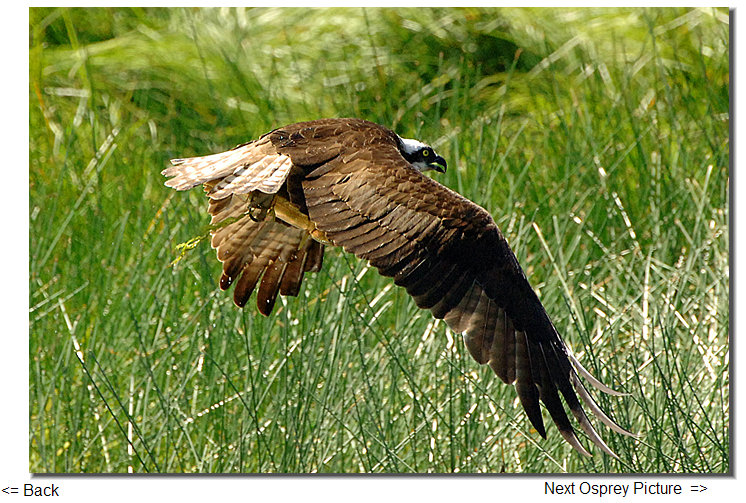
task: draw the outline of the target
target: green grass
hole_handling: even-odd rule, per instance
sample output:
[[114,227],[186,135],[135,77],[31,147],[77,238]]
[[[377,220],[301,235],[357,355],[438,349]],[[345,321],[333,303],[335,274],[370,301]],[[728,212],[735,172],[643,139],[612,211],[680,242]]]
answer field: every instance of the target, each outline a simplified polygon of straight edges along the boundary
[[[30,455],[31,472],[729,472],[729,30],[727,10],[653,9],[366,9],[336,10],[66,9],[30,9]],[[207,222],[203,194],[167,190],[159,173],[169,158],[218,152],[286,123],[328,116],[359,116],[394,127],[401,135],[431,142],[448,161],[450,171],[437,179],[488,209],[504,232],[563,337],[590,371],[629,397],[597,397],[605,410],[640,437],[637,441],[598,427],[620,461],[599,453],[587,459],[570,450],[552,426],[545,441],[532,431],[511,389],[471,360],[458,337],[416,307],[406,294],[353,257],[329,250],[322,271],[306,278],[299,298],[281,299],[269,319],[257,314],[253,301],[242,311],[216,285],[221,265],[204,242],[172,268],[177,245],[203,232]]]

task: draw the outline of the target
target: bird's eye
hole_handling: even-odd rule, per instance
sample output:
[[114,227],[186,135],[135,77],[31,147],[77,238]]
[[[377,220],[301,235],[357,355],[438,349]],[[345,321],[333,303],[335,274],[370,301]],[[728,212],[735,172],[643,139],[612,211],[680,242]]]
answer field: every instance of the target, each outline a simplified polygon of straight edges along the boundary
[[422,154],[423,158],[430,156],[430,150],[426,149],[422,151]]

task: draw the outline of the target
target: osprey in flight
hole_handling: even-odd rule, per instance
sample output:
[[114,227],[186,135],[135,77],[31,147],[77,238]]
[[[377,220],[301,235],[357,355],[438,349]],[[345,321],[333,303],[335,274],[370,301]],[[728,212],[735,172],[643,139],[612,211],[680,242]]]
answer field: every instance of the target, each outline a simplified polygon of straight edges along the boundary
[[174,160],[161,174],[171,177],[165,185],[183,191],[202,183],[208,196],[211,224],[217,224],[210,241],[224,267],[218,286],[225,290],[235,283],[233,301],[242,308],[258,284],[257,302],[259,311],[266,316],[272,311],[277,294],[297,296],[304,273],[320,270],[325,246],[339,246],[372,264],[382,274],[407,290],[419,308],[429,309],[434,317],[445,321],[454,332],[461,333],[471,355],[479,364],[488,364],[505,384],[514,384],[521,403],[535,429],[546,438],[539,402],[543,403],[564,439],[583,455],[590,455],[578,440],[561,401],[561,394],[583,431],[601,450],[616,457],[590,424],[578,397],[605,424],[618,433],[632,435],[612,421],[598,406],[579,379],[580,374],[602,392],[620,395],[591,376],[568,351],[489,212],[421,173],[427,170],[446,171],[446,162],[429,145],[401,137],[385,127],[362,119],[320,119],[284,126],[226,152],[200,157]]

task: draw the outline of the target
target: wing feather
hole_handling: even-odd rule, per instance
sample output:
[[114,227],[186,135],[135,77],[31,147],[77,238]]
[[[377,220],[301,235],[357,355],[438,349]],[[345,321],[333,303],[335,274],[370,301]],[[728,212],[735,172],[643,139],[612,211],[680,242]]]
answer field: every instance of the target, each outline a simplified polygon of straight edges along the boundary
[[213,182],[208,193],[212,199],[223,199],[232,194],[245,194],[255,190],[267,193],[276,193],[285,182],[293,164],[289,156],[278,153],[267,134],[260,139],[221,153],[205,156],[170,160],[172,165],[161,172],[165,176],[173,177],[164,183],[177,190],[186,190],[198,185]]
[[283,276],[287,267],[288,263],[280,260],[274,260],[265,270],[257,295],[257,303],[259,310],[263,315],[268,316],[273,309]]
[[422,295],[441,284],[443,279],[459,268],[457,263],[449,261],[428,258],[421,267],[414,271],[406,277],[406,287],[407,291],[411,296],[416,297]]
[[434,317],[438,319],[442,319],[450,312],[454,310],[465,296],[467,292],[474,285],[474,276],[468,271],[462,271],[456,282],[448,289],[441,299],[434,305],[430,309]]
[[[263,264],[258,261],[246,263],[237,282],[234,289],[234,303],[240,307],[244,307],[250,297],[266,267],[266,264]],[[221,289],[222,287],[222,279],[221,281]]]
[[243,308],[258,283],[257,305],[261,313],[267,315],[272,311],[277,294],[297,296],[305,273],[319,271],[323,258],[323,245],[311,239],[306,232],[271,220],[255,222],[247,216],[229,226],[242,225],[256,230],[246,240],[242,234],[233,234],[218,245],[218,257],[225,262],[220,285],[225,291],[240,274],[234,293],[234,302]]
[[463,335],[466,346],[472,356],[478,363],[483,364],[488,363],[488,355],[484,355],[485,341],[493,341],[496,318],[494,314],[498,306],[482,292],[477,302],[467,328]]
[[[534,377],[533,366],[537,363],[532,361],[532,356],[526,334],[520,331],[516,331],[515,335],[516,347],[515,355],[516,365],[516,374],[515,387],[521,403],[535,429],[539,432],[542,437],[547,438],[539,405],[539,394]],[[534,354],[534,359],[538,356]]]
[[541,383],[539,388],[541,401],[543,402],[560,433],[567,442],[583,455],[590,456],[590,454],[579,442],[559,397],[557,390],[549,375],[546,363],[539,368]]
[[514,384],[521,403],[531,423],[542,436],[546,435],[540,407],[543,402],[564,439],[578,451],[588,454],[577,438],[565,412],[560,394],[585,434],[605,452],[613,454],[591,425],[578,399],[578,394],[594,414],[617,431],[628,434],[597,407],[581,383],[566,348],[528,282],[514,255],[489,214],[485,210],[418,172],[402,159],[395,148],[387,150],[379,145],[376,149],[362,149],[353,157],[332,159],[322,167],[310,170],[302,183],[310,219],[334,243],[370,262],[383,275],[393,277],[396,284],[405,288],[419,307],[431,309],[433,315],[444,320],[454,331],[462,333],[467,349],[477,362],[489,365],[502,381]]
[[504,309],[500,308],[497,314],[497,319],[494,339],[489,350],[489,363],[494,372],[507,384],[513,383],[516,378],[516,340],[515,331],[511,320],[506,315]]
[[440,274],[429,274],[432,279],[422,293],[414,295],[410,292],[418,306],[424,309],[432,309],[445,299],[449,293],[457,291],[457,285],[461,282],[465,272],[463,268],[456,264],[445,262],[449,266]]
[[[393,240],[393,236],[386,229],[374,224],[374,226],[367,231],[363,230],[362,233],[350,239],[348,243],[349,248],[354,251],[355,254],[360,255],[370,248],[370,246],[380,246]],[[360,229],[363,227],[359,227],[356,229]]]
[[308,259],[308,253],[303,253],[298,255],[288,264],[280,283],[280,294],[287,296],[297,296],[299,292],[304,272],[305,263]]
[[333,213],[329,214],[328,221],[327,232],[339,232],[362,222],[358,214],[348,211],[342,210],[335,214]]
[[443,317],[447,324],[451,327],[454,332],[459,333],[465,332],[476,310],[480,298],[482,294],[482,288],[473,280],[466,291],[455,306],[446,312]]

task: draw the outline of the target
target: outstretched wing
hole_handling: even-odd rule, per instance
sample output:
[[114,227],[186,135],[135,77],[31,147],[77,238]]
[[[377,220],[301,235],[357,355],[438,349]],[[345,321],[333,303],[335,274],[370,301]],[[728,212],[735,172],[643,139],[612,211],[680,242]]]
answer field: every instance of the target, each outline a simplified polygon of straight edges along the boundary
[[161,175],[173,177],[164,184],[177,190],[187,190],[201,184],[212,182],[208,194],[211,199],[217,200],[225,198],[233,194],[246,194],[254,191],[258,191],[269,194],[278,192],[288,176],[292,167],[292,162],[287,155],[278,154],[267,134],[255,141],[240,145],[229,151],[206,156],[171,160],[172,166],[163,170]]
[[308,232],[288,225],[264,213],[257,217],[250,207],[255,203],[261,208],[263,199],[270,203],[274,195],[283,189],[291,173],[292,163],[287,155],[279,154],[266,135],[256,141],[241,145],[227,152],[201,157],[171,160],[172,166],[162,171],[163,176],[173,176],[165,184],[178,190],[186,190],[202,183],[210,199],[209,212],[212,217],[211,224],[219,226],[212,233],[211,243],[223,265],[223,271],[219,283],[221,289],[226,290],[235,282],[234,303],[242,308],[258,285],[257,302],[259,311],[266,316],[271,312],[278,294],[297,296],[304,274],[320,270],[323,258],[323,246],[309,237]]
[[[590,376],[569,353],[527,280],[513,253],[488,212],[456,193],[423,175],[404,160],[393,143],[380,142],[373,148],[361,148],[345,152],[309,171],[302,183],[310,220],[335,244],[371,263],[382,275],[393,277],[396,284],[405,288],[419,307],[429,309],[436,318],[443,319],[456,332],[462,333],[471,355],[481,364],[488,364],[505,383],[514,384],[523,407],[537,431],[546,437],[539,404],[543,402],[562,435],[579,452],[589,455],[577,439],[561,401],[560,394],[582,428],[595,444],[611,455],[615,455],[597,434],[581,406],[578,395],[599,419],[617,432],[629,434],[605,415],[591,397],[577,375]],[[591,377],[590,383],[606,392],[614,392]]]
[[[308,231],[295,228],[273,218],[255,221],[252,214],[246,214],[249,196],[242,194],[232,194],[225,198],[211,201],[209,211],[212,216],[212,223],[217,224],[228,218],[239,218],[213,232],[211,243],[223,265],[223,270],[219,283],[221,290],[227,290],[235,281],[234,300],[236,305],[243,307],[258,284],[257,305],[260,312],[266,316],[272,311],[277,294],[297,296],[305,272],[319,272],[323,258],[323,246],[309,237]],[[208,183],[206,190],[211,190]]]

